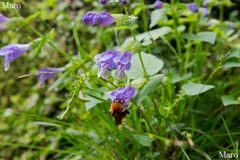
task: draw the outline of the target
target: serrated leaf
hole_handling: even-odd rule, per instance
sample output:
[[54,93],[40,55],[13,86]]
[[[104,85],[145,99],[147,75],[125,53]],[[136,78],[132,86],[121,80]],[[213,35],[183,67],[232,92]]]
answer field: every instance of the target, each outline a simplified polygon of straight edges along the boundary
[[211,85],[207,85],[195,83],[190,83],[188,84],[184,84],[182,87],[182,89],[186,95],[193,96],[198,95],[207,91],[215,87],[216,86]]
[[189,40],[200,41],[209,42],[207,43],[214,44],[217,36],[218,35],[214,32],[201,32],[196,35],[194,34],[183,34],[183,37]]
[[[160,71],[164,64],[162,60],[150,54],[147,54],[142,52],[141,55],[142,55],[143,63],[145,67],[147,74],[151,76],[155,74]],[[128,72],[127,70],[127,74],[130,78],[131,79],[136,79],[142,77],[144,77],[144,73],[139,57],[138,53],[134,54],[131,60],[131,68]]]
[[151,15],[151,19],[150,28],[154,27],[159,21],[164,19],[165,17],[166,19],[166,12],[170,9],[165,9],[167,8],[163,9],[159,9],[152,11]]
[[[171,29],[171,27],[166,26],[146,32],[136,35],[136,40],[140,42],[141,40],[142,44],[142,45],[146,46],[152,43],[152,40],[154,40],[154,41],[160,37],[165,35],[169,33]],[[129,43],[133,43],[134,41],[133,37],[128,37],[130,38],[127,38],[124,42],[122,46],[123,49],[129,46]]]
[[224,95],[220,97],[222,98],[221,99],[224,106],[235,105],[236,105],[240,104],[240,101],[235,99],[233,96],[229,95]]
[[134,139],[140,144],[143,146],[147,147],[151,145],[153,140],[153,139],[146,135],[137,134],[133,134]]
[[137,99],[136,102],[138,106],[146,96],[152,91],[157,88],[158,84],[159,85],[161,81],[160,81],[163,76],[163,74],[159,74],[157,75],[156,75],[150,78],[150,80],[145,84],[143,88],[139,93],[136,98]]

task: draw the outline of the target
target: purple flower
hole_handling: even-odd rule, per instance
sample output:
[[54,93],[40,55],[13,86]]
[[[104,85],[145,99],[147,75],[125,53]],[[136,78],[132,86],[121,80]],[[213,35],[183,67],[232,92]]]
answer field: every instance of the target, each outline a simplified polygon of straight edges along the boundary
[[229,22],[229,26],[232,30],[233,29],[235,28],[235,24],[233,22]]
[[93,24],[91,25],[97,24],[97,22],[95,18],[97,13],[98,12],[90,11],[86,13],[82,18],[82,22],[85,24]]
[[206,8],[202,8],[202,13],[203,17],[207,17],[209,14],[208,9]]
[[116,75],[118,77],[121,79],[123,79],[124,78],[126,74],[125,75],[125,70],[129,70],[131,66],[130,61],[132,57],[132,52],[126,52],[114,58],[113,61],[117,68]]
[[30,44],[10,44],[6,46],[5,46],[0,49],[0,56],[5,56],[4,69],[6,72],[9,69],[10,65],[11,62],[15,60],[15,59],[19,57],[30,48]]
[[155,9],[159,9],[163,7],[163,2],[159,0],[156,0],[154,4],[154,7]]
[[98,13],[97,14],[95,17],[96,20],[98,24],[100,24],[104,26],[107,26],[115,22],[115,19],[106,11],[102,11]]
[[207,5],[210,1],[211,0],[204,0],[202,4],[203,7],[206,7]]
[[121,2],[124,6],[125,5],[127,4],[127,0],[120,0],[120,4]]
[[186,5],[188,6],[187,7],[193,12],[198,12],[198,5],[197,7],[196,3],[190,3]]
[[118,52],[114,50],[108,50],[100,54],[95,55],[94,59],[96,60],[96,63],[99,68],[98,74],[99,78],[101,75],[103,78],[107,78],[108,75],[111,69],[116,68],[116,67],[113,61],[114,58],[119,55],[119,52]]
[[40,84],[43,85],[45,81],[53,77],[59,72],[63,71],[65,69],[63,68],[55,68],[49,67],[45,67],[40,69],[34,74],[39,77],[40,81]]
[[6,17],[1,13],[0,14],[0,23],[3,23],[8,21],[10,19]]
[[127,102],[129,102],[132,98],[133,97],[136,90],[136,88],[132,86],[128,86],[126,87],[120,87],[112,91],[108,92],[108,93],[110,96],[110,98],[112,102],[117,99],[118,100],[120,100],[123,105],[127,107],[128,107]]
[[100,24],[104,26],[107,26],[115,22],[115,20],[107,11],[103,11],[99,12],[90,11],[86,13],[82,18],[82,22],[86,24],[92,24],[92,25],[96,24]]
[[109,0],[100,0],[100,2],[102,5],[106,5],[104,4],[108,3]]

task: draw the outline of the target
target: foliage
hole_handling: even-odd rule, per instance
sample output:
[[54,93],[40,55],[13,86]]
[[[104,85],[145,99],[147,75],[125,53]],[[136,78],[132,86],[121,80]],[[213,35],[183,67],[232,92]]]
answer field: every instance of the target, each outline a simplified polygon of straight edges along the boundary
[[[229,153],[239,153],[240,121],[239,117],[240,111],[240,43],[239,2],[235,0],[210,0],[206,7],[210,14],[205,18],[202,14],[202,1],[195,1],[199,8],[198,12],[192,12],[187,6],[187,1],[165,1],[161,9],[154,9],[154,1],[127,1],[126,5],[113,0],[102,6],[97,0],[89,0],[55,1],[51,0],[33,1],[22,0],[18,1],[8,1],[8,3],[19,3],[22,7],[18,9],[4,9],[0,4],[0,12],[11,20],[0,24],[6,26],[6,30],[0,30],[0,48],[12,43],[25,44],[31,44],[31,49],[13,61],[7,73],[1,66],[0,74],[0,159],[147,159],[219,159],[219,151],[225,151]],[[124,68],[126,75],[122,80],[115,76],[117,65],[110,69],[107,78],[98,77],[98,67],[94,59],[95,55],[111,49],[116,50],[122,53],[132,52],[130,69]],[[108,113],[111,103],[108,92],[124,86],[133,86],[138,89],[129,103],[129,113],[121,125],[117,126],[114,122],[114,118]],[[89,11],[99,12],[105,10],[117,21],[108,26],[84,24],[82,22],[83,15]],[[65,68],[47,79],[44,86],[40,85],[36,73],[43,67]],[[4,66],[4,57],[0,58],[0,65]]]

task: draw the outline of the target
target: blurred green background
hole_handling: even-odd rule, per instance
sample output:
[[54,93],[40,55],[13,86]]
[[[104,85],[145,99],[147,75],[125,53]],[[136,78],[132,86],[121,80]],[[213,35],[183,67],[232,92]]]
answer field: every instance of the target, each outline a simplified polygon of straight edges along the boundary
[[[219,159],[219,151],[239,154],[240,124],[240,38],[240,4],[238,0],[210,0],[208,7],[211,15],[202,18],[201,13],[190,13],[185,4],[192,1],[183,1],[177,0],[165,1],[164,9],[170,9],[165,13],[154,12],[153,1],[138,0],[129,2],[125,8],[116,1],[103,6],[96,1],[90,0],[28,0],[15,1],[0,1],[6,3],[19,3],[23,7],[19,9],[4,9],[0,7],[0,12],[13,20],[7,23],[8,28],[0,33],[0,47],[13,43],[25,44],[37,40],[29,51],[13,62],[8,72],[4,72],[3,67],[0,68],[0,159],[96,159],[167,159]],[[126,80],[122,81],[112,78],[105,80],[97,77],[97,68],[93,59],[94,55],[115,47],[124,50],[131,48],[150,53],[163,60],[164,66],[161,72],[164,76],[149,92],[140,104],[136,105],[135,98],[131,104],[130,113],[122,125],[116,126],[113,119],[108,113],[110,101],[105,93],[116,88],[111,83],[124,87]],[[139,18],[135,21],[119,22],[115,25],[107,27],[84,25],[81,21],[82,15],[90,10],[107,10],[112,14],[120,14],[124,15],[126,10],[132,15]],[[141,45],[144,40],[126,47],[122,45],[129,36],[130,38],[133,31],[136,35],[166,26],[170,26],[171,30],[163,35],[150,40],[148,45]],[[44,86],[40,86],[38,78],[34,74],[40,67],[65,67],[66,70],[47,82]],[[191,82],[214,85],[216,87],[201,95],[191,96],[186,95],[182,86]],[[196,34],[202,31],[209,31],[217,34],[213,44],[207,42],[213,37],[206,37],[206,41],[188,38],[189,34]],[[82,52],[88,53],[90,59],[81,56]],[[139,92],[146,84],[140,79],[136,79],[144,83],[139,86]],[[229,22],[235,23],[235,29],[229,28]],[[212,17],[216,20],[208,27],[208,23]],[[17,77],[27,74],[33,74],[21,79]],[[3,66],[4,58],[0,57],[0,65]],[[194,0],[201,7],[202,0]],[[158,20],[152,27],[154,19]],[[188,91],[194,88],[189,87]]]

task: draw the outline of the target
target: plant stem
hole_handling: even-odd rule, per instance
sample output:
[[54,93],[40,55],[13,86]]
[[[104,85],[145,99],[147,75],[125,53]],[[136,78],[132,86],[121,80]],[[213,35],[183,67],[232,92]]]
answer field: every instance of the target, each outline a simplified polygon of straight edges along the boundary
[[[148,79],[149,79],[146,69],[144,65],[141,53],[139,49],[139,47],[137,50],[141,65],[144,73],[144,77]],[[131,33],[135,43],[137,40],[133,30],[131,30]]]
[[180,59],[179,65],[180,69],[180,73],[182,76],[183,68],[182,57],[181,44],[180,40],[181,36],[179,32],[177,27],[178,23],[178,21],[175,11],[174,0],[170,1],[172,2],[172,11],[174,22],[173,24],[174,30],[176,34],[176,38],[177,48]]

